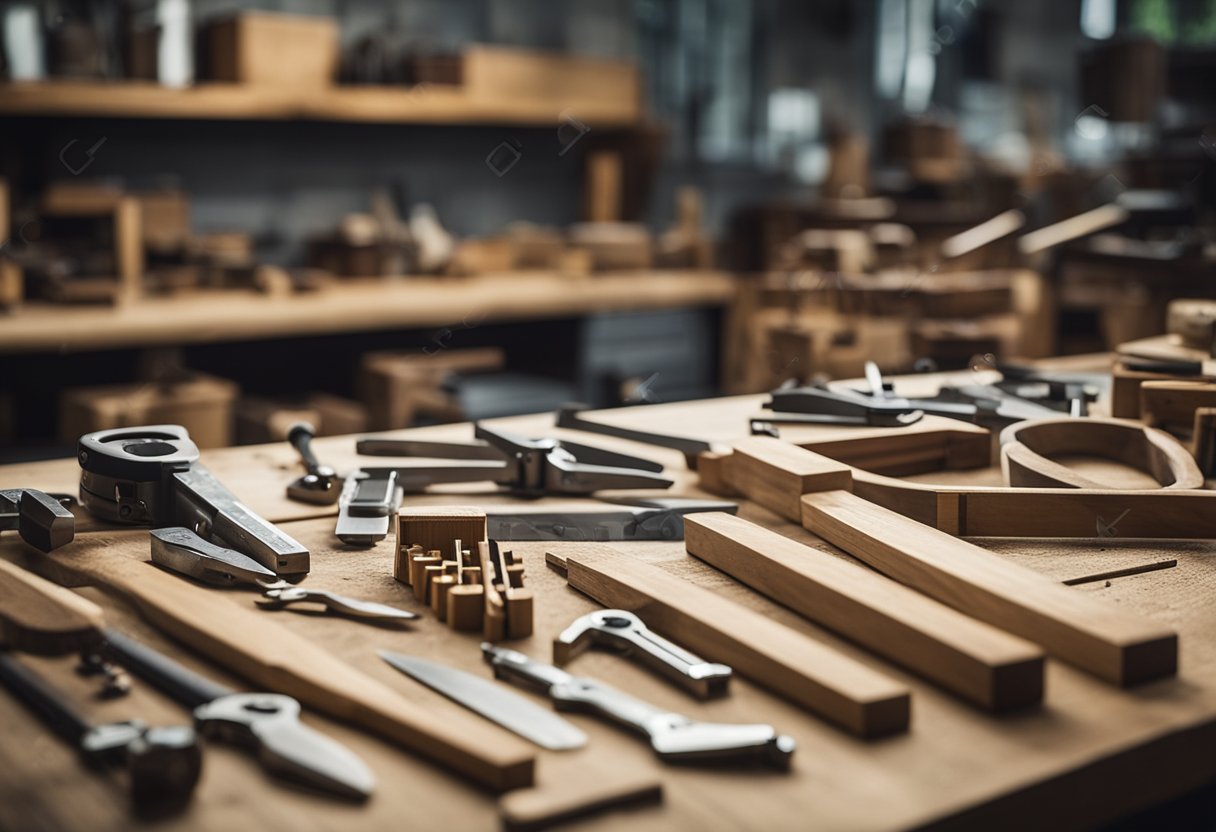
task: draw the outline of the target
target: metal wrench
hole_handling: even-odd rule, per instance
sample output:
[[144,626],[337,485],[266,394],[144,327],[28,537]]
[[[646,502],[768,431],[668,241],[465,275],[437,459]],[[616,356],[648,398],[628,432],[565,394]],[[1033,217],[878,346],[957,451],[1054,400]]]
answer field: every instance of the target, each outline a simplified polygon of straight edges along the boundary
[[772,726],[761,724],[728,724],[701,722],[651,705],[593,679],[575,677],[554,666],[533,660],[521,653],[484,642],[481,646],[484,658],[493,667],[496,678],[519,681],[545,692],[555,703],[558,710],[575,710],[591,712],[648,736],[652,748],[660,759],[674,763],[758,762],[782,770],[788,769],[795,746],[794,739],[777,733]]
[[579,618],[557,636],[553,644],[554,662],[561,667],[593,645],[609,647],[638,660],[701,699],[707,699],[727,695],[732,669],[724,664],[708,662],[651,631],[639,616],[629,611],[614,609],[592,612]]

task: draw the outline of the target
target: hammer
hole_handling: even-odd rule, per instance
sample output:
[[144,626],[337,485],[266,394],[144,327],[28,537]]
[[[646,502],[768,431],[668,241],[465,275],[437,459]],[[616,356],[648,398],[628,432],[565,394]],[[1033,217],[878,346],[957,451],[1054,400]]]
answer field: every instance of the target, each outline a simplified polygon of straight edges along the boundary
[[311,442],[315,435],[315,428],[307,422],[297,422],[290,427],[287,436],[288,440],[299,454],[306,468],[306,473],[287,486],[287,494],[290,499],[316,504],[329,505],[337,501],[341,492],[341,480],[332,467],[321,465],[311,448]]

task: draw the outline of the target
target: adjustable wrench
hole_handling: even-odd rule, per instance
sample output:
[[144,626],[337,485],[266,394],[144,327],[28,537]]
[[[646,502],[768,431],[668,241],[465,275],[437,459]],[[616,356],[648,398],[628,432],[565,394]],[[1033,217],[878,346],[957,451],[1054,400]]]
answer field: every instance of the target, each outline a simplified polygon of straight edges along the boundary
[[593,645],[608,647],[636,659],[682,687],[698,698],[705,699],[727,695],[732,669],[724,664],[707,662],[650,630],[636,614],[623,610],[613,609],[592,612],[579,618],[557,636],[553,644],[554,662],[561,667]]
[[182,810],[192,797],[201,769],[201,753],[194,730],[189,726],[149,727],[136,720],[92,726],[62,694],[33,671],[5,652],[0,651],[0,683],[41,718],[43,722],[65,741],[78,748],[87,763],[100,765],[125,764],[129,774],[129,787],[133,808],[140,813],[163,815]]
[[794,740],[786,735],[779,735],[771,726],[762,724],[728,724],[701,722],[651,705],[593,679],[575,677],[554,666],[533,660],[521,653],[484,642],[481,646],[484,658],[493,667],[496,678],[518,681],[538,689],[553,699],[558,710],[578,710],[593,713],[628,727],[648,737],[652,748],[660,759],[673,763],[691,763],[756,762],[783,770],[788,769],[795,746]]

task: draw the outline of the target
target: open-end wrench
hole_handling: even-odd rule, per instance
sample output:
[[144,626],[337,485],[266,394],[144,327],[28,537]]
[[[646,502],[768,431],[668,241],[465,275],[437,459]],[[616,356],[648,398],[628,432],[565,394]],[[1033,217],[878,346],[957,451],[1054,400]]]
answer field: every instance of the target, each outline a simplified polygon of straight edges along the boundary
[[636,614],[623,610],[613,609],[592,612],[577,619],[556,637],[553,644],[554,662],[561,667],[593,645],[614,649],[638,660],[703,700],[727,694],[732,671],[727,665],[708,662],[653,632]]
[[0,683],[42,719],[45,724],[66,742],[79,749],[86,762],[98,765],[124,764],[129,774],[129,788],[133,808],[140,814],[165,815],[182,810],[191,799],[201,771],[201,755],[194,729],[189,726],[149,727],[136,720],[100,725],[91,725],[64,696],[33,671],[19,662],[8,652],[0,651]]
[[374,787],[374,776],[361,760],[343,745],[299,722],[300,704],[292,697],[271,693],[240,693],[197,674],[157,651],[111,629],[104,631],[104,654],[133,673],[193,710],[195,722],[204,736],[221,740],[253,751],[261,765],[274,775],[347,799],[362,800],[370,795]]
[[496,678],[518,681],[542,691],[553,700],[558,710],[587,711],[624,725],[648,737],[652,748],[660,759],[674,763],[758,762],[782,770],[788,769],[795,746],[794,739],[777,733],[772,726],[761,724],[728,724],[701,722],[651,705],[593,679],[576,677],[554,666],[533,660],[521,653],[487,643],[481,645],[484,658],[493,667]]

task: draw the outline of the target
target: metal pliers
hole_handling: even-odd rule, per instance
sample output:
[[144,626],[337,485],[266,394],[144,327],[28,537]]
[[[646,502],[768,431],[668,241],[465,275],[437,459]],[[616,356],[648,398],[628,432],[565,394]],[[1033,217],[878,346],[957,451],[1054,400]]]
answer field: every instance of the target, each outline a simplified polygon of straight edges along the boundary
[[356,451],[362,455],[419,457],[460,460],[459,465],[393,467],[403,491],[417,492],[439,483],[492,481],[517,496],[536,497],[547,495],[585,495],[608,489],[666,489],[674,483],[661,475],[662,465],[641,458],[554,438],[531,439],[513,433],[475,425],[475,443],[364,438],[357,440]]

